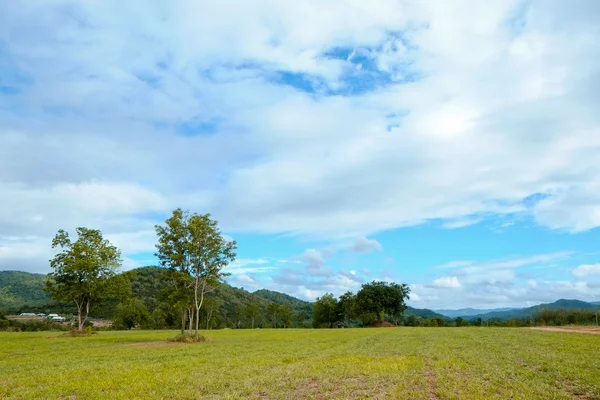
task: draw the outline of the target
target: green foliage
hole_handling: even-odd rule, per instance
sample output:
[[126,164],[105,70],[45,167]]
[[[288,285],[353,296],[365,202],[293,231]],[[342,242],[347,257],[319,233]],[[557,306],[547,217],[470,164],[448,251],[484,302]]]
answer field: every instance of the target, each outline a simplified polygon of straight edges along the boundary
[[126,329],[139,328],[146,329],[152,326],[152,318],[146,306],[142,300],[135,298],[133,298],[117,306],[113,319],[113,328],[118,329]]
[[37,320],[9,320],[10,323],[8,329],[21,332],[28,332],[51,331],[64,331],[69,330],[68,326],[50,320],[44,319]]
[[596,316],[600,314],[600,307],[593,309],[541,309],[531,317],[531,321],[536,325],[559,326],[570,325],[574,324],[579,325],[595,325],[597,322]]
[[168,339],[169,342],[193,343],[198,342],[205,342],[209,340],[204,336],[202,335],[191,335],[184,333]]
[[40,274],[34,274],[17,271],[0,271],[0,303],[5,311],[15,312],[20,310],[24,305],[28,305],[32,307],[42,307],[51,302],[51,298],[43,289],[46,283],[46,275]]
[[409,298],[410,289],[404,284],[389,283],[380,281],[375,281],[361,285],[361,289],[356,295],[354,304],[356,315],[362,320],[365,325],[377,321],[383,321],[386,314],[394,318],[395,323],[398,324],[398,319],[406,309],[405,300]]
[[340,320],[340,316],[338,313],[338,303],[332,293],[327,293],[316,299],[314,306],[313,327],[318,328],[325,328],[323,327],[331,328]]
[[[228,274],[222,269],[235,259],[237,245],[235,241],[229,241],[223,237],[216,221],[211,219],[209,214],[191,214],[187,211],[176,209],[170,218],[166,220],[164,225],[157,225],[156,230],[158,237],[157,250],[156,254],[162,266],[166,267],[179,274],[174,276],[178,277],[180,282],[175,286],[179,293],[177,297],[189,296],[189,301],[193,306],[195,313],[195,336],[199,336],[200,311],[206,294],[218,286]],[[192,281],[190,286],[188,276],[191,276]]]
[[306,301],[301,300],[283,293],[273,291],[265,289],[261,289],[254,292],[253,294],[260,297],[281,305],[285,305],[296,311],[302,311],[306,312],[307,319],[311,319],[313,308],[311,303]]
[[67,232],[60,230],[52,241],[52,248],[59,248],[59,251],[50,262],[50,266],[55,271],[48,276],[45,289],[55,300],[75,303],[78,314],[78,329],[82,331],[83,325],[89,314],[91,305],[101,302],[114,293],[118,293],[114,284],[122,283],[120,279],[114,280],[117,269],[121,266],[120,251],[103,238],[100,231],[81,227],[76,229],[78,238],[75,242],[71,241]]

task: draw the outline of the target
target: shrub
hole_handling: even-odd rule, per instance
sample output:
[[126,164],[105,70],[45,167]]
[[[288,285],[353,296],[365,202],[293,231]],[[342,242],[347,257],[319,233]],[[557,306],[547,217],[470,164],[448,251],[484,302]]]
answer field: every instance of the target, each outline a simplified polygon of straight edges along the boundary
[[59,323],[49,320],[28,320],[24,321],[11,321],[11,325],[13,326],[15,331],[31,332],[46,331],[58,330],[59,331],[64,331],[68,330],[68,327]]
[[63,336],[76,337],[85,337],[93,335],[98,333],[93,331],[91,326],[87,326],[81,331],[75,329],[68,332],[63,335]]
[[10,322],[8,320],[4,319],[0,319],[0,330],[6,330],[10,326]]
[[167,339],[170,342],[180,342],[185,343],[204,342],[209,341],[205,336],[201,335],[200,334],[198,338],[196,338],[196,336],[185,333],[186,334],[180,334],[172,338]]

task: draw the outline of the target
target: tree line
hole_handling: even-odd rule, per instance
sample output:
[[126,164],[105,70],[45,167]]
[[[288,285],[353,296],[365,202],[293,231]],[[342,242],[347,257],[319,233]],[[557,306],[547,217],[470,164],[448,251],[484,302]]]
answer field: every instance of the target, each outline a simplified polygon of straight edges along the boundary
[[292,310],[290,306],[267,301],[239,304],[234,308],[222,307],[221,299],[226,291],[221,285],[229,274],[223,269],[235,260],[237,244],[222,234],[215,220],[211,219],[210,214],[195,214],[177,208],[163,224],[155,226],[158,239],[155,256],[159,259],[160,273],[154,274],[151,287],[161,288],[143,300],[132,296],[131,273],[117,273],[122,263],[120,251],[101,235],[101,231],[81,227],[76,229],[77,238],[73,240],[66,231],[60,229],[51,244],[57,252],[50,264],[53,272],[49,274],[45,288],[54,300],[74,304],[77,316],[77,330],[81,331],[90,324],[90,313],[112,317],[114,328],[129,329],[136,327],[157,329],[179,327],[181,334],[199,339],[199,330],[228,326],[238,328],[270,327],[277,328],[306,327],[307,313],[301,310]]
[[327,328],[339,327],[381,325],[385,322],[399,326],[399,321],[407,307],[405,301],[409,299],[410,289],[407,285],[380,281],[374,281],[362,285],[361,289],[355,294],[349,291],[340,296],[336,299],[333,294],[328,293],[316,299],[314,307],[313,327],[318,328],[329,327]]

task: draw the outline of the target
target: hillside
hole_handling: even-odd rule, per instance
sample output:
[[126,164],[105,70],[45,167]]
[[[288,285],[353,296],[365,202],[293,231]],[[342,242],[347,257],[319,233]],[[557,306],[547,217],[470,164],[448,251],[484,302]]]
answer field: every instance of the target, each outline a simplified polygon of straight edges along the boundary
[[17,271],[0,271],[0,309],[7,311],[17,310],[25,306],[37,307],[51,302],[49,295],[43,291],[46,279],[46,275],[40,274],[35,274]]
[[313,304],[309,302],[295,298],[295,297],[282,293],[265,289],[254,291],[253,294],[259,297],[273,302],[282,305],[286,305],[294,310],[303,311],[307,313],[308,315],[312,315],[313,311]]
[[413,315],[416,317],[420,317],[425,319],[430,318],[440,318],[444,319],[447,318],[443,315],[432,310],[426,309],[418,309],[408,306],[404,313],[406,317]]
[[[15,271],[0,271],[0,309],[6,312],[15,313],[27,311],[51,312],[74,312],[71,305],[56,304],[43,290],[46,275]],[[235,326],[246,306],[251,303],[257,304],[261,315],[265,316],[268,304],[272,302],[289,306],[293,313],[304,312],[306,316],[305,323],[309,325],[312,318],[312,304],[282,293],[267,290],[263,290],[252,293],[223,283],[208,296],[218,298],[219,304],[218,323],[223,326]],[[132,295],[142,300],[151,313],[160,305],[161,292],[167,287],[168,283],[164,278],[165,269],[153,266],[147,266],[124,272],[131,283]],[[109,301],[100,307],[93,310],[92,315],[96,317],[110,318],[117,304],[113,301]]]
[[516,319],[525,319],[530,317],[539,311],[544,309],[551,310],[561,309],[580,310],[596,310],[600,308],[598,304],[591,303],[578,300],[573,300],[561,299],[551,303],[540,304],[535,306],[519,309],[515,309],[504,311],[497,311],[479,314],[467,318],[472,319],[481,318],[485,320],[497,319],[501,320]]

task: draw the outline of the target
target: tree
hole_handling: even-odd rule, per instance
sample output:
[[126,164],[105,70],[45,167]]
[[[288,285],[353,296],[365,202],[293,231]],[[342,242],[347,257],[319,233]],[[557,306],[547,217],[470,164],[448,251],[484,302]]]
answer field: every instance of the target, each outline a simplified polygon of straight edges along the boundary
[[348,291],[339,297],[338,306],[338,313],[346,326],[350,325],[350,318],[352,317],[354,306],[355,300],[355,296],[352,292]]
[[337,301],[332,293],[327,293],[322,296],[316,299],[313,308],[314,312],[313,321],[313,326],[316,328],[323,327],[327,327],[332,328],[334,324],[339,320],[338,315],[338,306]]
[[295,323],[297,328],[303,328],[305,327],[304,323],[308,316],[306,312],[302,310],[301,311],[297,311],[294,315],[294,317]]
[[391,283],[385,291],[387,295],[385,297],[385,302],[384,306],[386,310],[394,319],[395,325],[398,325],[398,321],[399,317],[403,314],[407,307],[405,303],[405,299],[409,299],[410,288],[405,284]]
[[251,328],[254,329],[256,320],[259,316],[259,308],[257,304],[252,302],[253,303],[248,303],[245,308],[245,312],[246,316],[251,323]]
[[273,325],[273,328],[277,328],[277,323],[278,315],[280,311],[280,305],[276,303],[271,302],[267,307],[267,314],[271,320]]
[[376,321],[383,321],[386,314],[393,317],[397,325],[399,317],[406,308],[404,300],[409,298],[410,289],[404,284],[389,283],[381,281],[374,281],[362,285],[361,290],[357,293],[355,303],[357,314],[360,316],[364,323],[368,323]]
[[159,307],[156,307],[152,313],[151,314],[151,320],[152,328],[155,329],[164,329],[166,325],[167,325],[165,312]]
[[55,300],[75,303],[78,315],[78,330],[82,331],[90,312],[90,307],[97,305],[119,291],[118,287],[125,287],[123,279],[114,278],[118,269],[121,265],[120,251],[108,241],[104,239],[100,231],[81,227],[76,229],[78,238],[75,242],[71,241],[67,232],[60,229],[52,242],[52,247],[61,249],[49,263],[54,272],[49,274],[45,289]]
[[220,300],[216,297],[212,296],[205,299],[205,303],[204,314],[206,322],[206,331],[211,327],[210,322],[213,316],[217,315],[220,305]]
[[185,283],[182,287],[191,289],[191,303],[193,307],[195,327],[195,337],[199,337],[199,324],[200,310],[204,301],[205,295],[216,288],[228,274],[223,272],[223,268],[235,259],[236,242],[227,240],[222,235],[216,222],[210,218],[210,214],[189,214],[189,212],[176,209],[171,217],[165,221],[165,226],[155,226],[159,240],[156,246],[158,251],[156,254],[161,264],[191,277],[191,283]]
[[290,307],[286,305],[281,305],[279,308],[278,312],[278,316],[281,323],[284,327],[285,328],[289,328],[292,324],[292,311]]
[[139,326],[140,327],[146,328],[150,326],[152,322],[152,318],[146,306],[142,300],[134,298],[118,305],[113,316],[113,325],[117,328],[131,329]]

